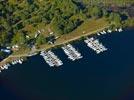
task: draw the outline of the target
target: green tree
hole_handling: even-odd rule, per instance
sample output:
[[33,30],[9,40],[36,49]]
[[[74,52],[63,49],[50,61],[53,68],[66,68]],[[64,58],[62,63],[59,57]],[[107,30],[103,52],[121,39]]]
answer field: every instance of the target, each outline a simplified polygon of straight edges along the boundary
[[14,35],[12,39],[12,44],[25,44],[26,43],[26,39],[23,33],[18,33],[14,34]]
[[34,3],[34,0],[27,0],[28,4],[30,4],[30,5]]
[[6,32],[2,32],[1,34],[0,32],[0,46],[1,46],[5,45],[8,41],[8,34]]
[[41,45],[46,43],[46,37],[45,39],[44,35],[40,34],[37,38],[36,41],[36,45]]
[[51,26],[52,28],[56,33],[63,34],[64,29],[65,21],[62,16],[61,18],[61,16],[62,15],[58,15],[54,17],[51,23]]
[[99,7],[96,6],[92,7],[89,11],[90,15],[95,18],[98,18],[102,16],[102,11]]
[[114,22],[115,26],[120,26],[121,24],[121,20],[122,22],[120,14],[116,13],[114,13],[112,12],[109,17],[110,22]]
[[6,54],[4,52],[0,51],[0,59],[4,59],[6,56]]
[[108,11],[105,9],[102,10],[103,14],[104,17],[108,17],[109,15]]

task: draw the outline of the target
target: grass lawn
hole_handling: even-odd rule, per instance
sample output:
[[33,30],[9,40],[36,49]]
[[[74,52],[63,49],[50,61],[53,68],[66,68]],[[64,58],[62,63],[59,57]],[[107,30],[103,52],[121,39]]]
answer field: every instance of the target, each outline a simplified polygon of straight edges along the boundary
[[[81,25],[76,29],[70,33],[62,35],[57,39],[54,45],[46,44],[39,46],[40,47],[36,50],[39,51],[49,49],[56,46],[64,44],[69,42],[74,41],[82,37],[83,37],[94,34],[97,32],[98,32],[108,27],[109,27],[109,23],[107,22],[105,18],[101,18],[103,19],[97,19],[99,20],[92,19],[88,20]],[[18,58],[18,55],[25,55],[30,52],[30,49],[27,48],[25,51],[25,49],[21,50],[18,51],[13,53],[14,57],[16,55]]]
[[96,19],[91,19],[85,22],[76,29],[70,33],[62,35],[57,39],[55,44],[53,45],[46,44],[39,47],[41,48],[48,49],[55,46],[67,43],[78,39],[82,37],[83,37],[94,34],[97,32],[98,32],[108,27],[109,27],[109,23],[105,20],[107,19],[101,18],[103,19],[94,20]]
[[[56,46],[64,44],[78,39],[82,37],[83,37],[94,34],[97,32],[102,31],[104,29],[109,27],[111,25],[103,18],[101,19],[96,20],[92,19],[91,21],[91,19],[87,21],[80,26],[72,32],[64,35],[62,35],[59,37],[54,45],[46,44],[42,45],[36,50],[37,52],[40,51],[48,49],[51,49],[52,47],[56,47]],[[6,59],[2,62],[0,64],[1,64],[5,63],[9,61],[10,62],[11,60],[9,59],[13,59],[17,57],[22,57],[27,55],[30,51],[30,50],[28,47],[27,49],[23,49],[13,53],[13,55],[10,55],[12,56]]]
[[94,20],[96,19],[91,19],[87,21],[80,26],[75,30],[72,32],[61,36],[56,42],[57,43],[61,43],[65,41],[71,40],[75,38],[79,38],[79,37],[87,35],[94,34],[94,31],[98,31],[97,30],[105,27],[108,26],[108,22],[103,18],[102,19]]

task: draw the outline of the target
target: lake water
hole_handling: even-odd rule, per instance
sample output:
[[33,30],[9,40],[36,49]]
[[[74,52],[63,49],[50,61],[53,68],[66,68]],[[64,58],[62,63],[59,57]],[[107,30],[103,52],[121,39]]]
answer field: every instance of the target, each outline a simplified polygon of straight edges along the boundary
[[7,70],[3,71],[0,75],[0,100],[134,100],[134,33],[134,30],[125,31],[121,33],[106,34],[108,35],[97,37],[109,50],[98,55],[95,52],[88,48],[84,42],[75,43],[72,45],[80,51],[84,58],[74,62],[70,61],[60,48],[52,51],[63,61],[64,65],[58,68],[50,68],[45,62],[41,56],[35,56],[30,58],[22,65],[18,65],[11,67]]

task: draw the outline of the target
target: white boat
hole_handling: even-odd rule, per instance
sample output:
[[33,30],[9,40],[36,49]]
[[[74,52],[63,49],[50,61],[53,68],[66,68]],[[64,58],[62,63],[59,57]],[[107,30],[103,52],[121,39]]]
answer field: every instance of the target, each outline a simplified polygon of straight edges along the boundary
[[20,60],[19,58],[19,63],[22,64],[21,58]]
[[108,29],[107,31],[108,33],[112,33],[112,30]]
[[9,67],[11,66],[9,63],[5,64]]
[[97,33],[98,36],[100,36],[100,33]]
[[10,63],[13,65],[15,65],[15,62],[13,61]]
[[20,60],[23,62],[24,60],[21,58]]
[[2,66],[0,66],[0,70],[4,70],[4,67]]
[[4,66],[1,66],[1,69],[4,70]]
[[117,27],[115,30],[116,31],[118,31]]
[[121,32],[124,30],[121,28],[119,28],[118,31]]
[[106,32],[107,31],[103,30],[103,33],[106,34]]
[[8,67],[5,63],[5,65],[3,65],[4,69],[8,69]]
[[106,33],[103,32],[100,32],[102,35]]

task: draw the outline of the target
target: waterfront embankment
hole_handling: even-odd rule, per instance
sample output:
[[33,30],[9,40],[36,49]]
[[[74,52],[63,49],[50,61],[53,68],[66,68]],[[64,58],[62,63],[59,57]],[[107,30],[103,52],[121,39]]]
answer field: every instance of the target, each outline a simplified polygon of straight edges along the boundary
[[96,34],[96,33],[109,28],[112,25],[110,24],[104,19],[100,19],[95,21],[94,20],[90,20],[82,25],[83,26],[78,27],[76,30],[71,33],[60,36],[53,45],[47,44],[45,44],[41,46],[37,49],[33,51],[29,51],[29,50],[23,53],[23,52],[14,53],[2,61],[1,60],[0,65],[4,65],[3,64],[11,62],[13,59],[27,57],[31,54],[37,53],[41,51],[50,49],[64,44],[74,41],[79,40],[80,38],[95,34]]

